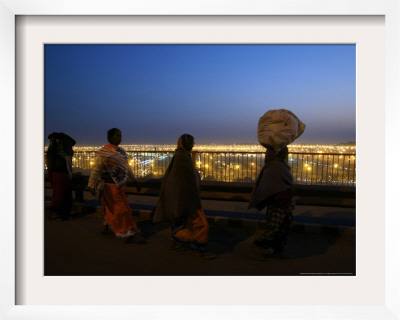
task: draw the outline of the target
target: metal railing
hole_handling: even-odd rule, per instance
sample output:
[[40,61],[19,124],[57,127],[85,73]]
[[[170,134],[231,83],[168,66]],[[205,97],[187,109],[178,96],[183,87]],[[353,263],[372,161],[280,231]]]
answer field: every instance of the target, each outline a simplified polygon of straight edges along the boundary
[[[295,184],[314,185],[347,186],[356,186],[356,154],[316,153],[301,153],[293,152],[289,154],[288,163],[291,168]],[[205,152],[195,151],[191,154],[203,181],[236,182],[254,182],[263,166],[264,162],[265,153],[261,152],[254,152],[250,153],[242,152]],[[162,178],[174,154],[174,151],[128,151],[129,162],[135,174],[139,178],[152,178],[157,179]],[[85,175],[89,175],[91,167],[93,166],[96,155],[96,151],[78,151],[74,153],[73,162],[74,171],[80,171]]]

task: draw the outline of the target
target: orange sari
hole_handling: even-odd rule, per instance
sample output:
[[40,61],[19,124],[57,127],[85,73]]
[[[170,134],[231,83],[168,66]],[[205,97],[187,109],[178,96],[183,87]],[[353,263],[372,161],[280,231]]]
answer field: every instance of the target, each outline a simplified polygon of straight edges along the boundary
[[138,228],[136,223],[132,215],[132,211],[128,202],[125,191],[125,187],[118,189],[118,186],[114,184],[106,184],[104,185],[104,189],[102,193],[102,203],[104,208],[105,214],[105,219],[108,225],[110,225],[113,231],[117,237],[127,237],[133,235],[138,232]]
[[201,244],[204,244],[208,242],[208,237],[209,225],[203,209],[197,210],[197,216],[192,219],[188,219],[185,228],[180,230],[173,234],[173,237],[178,240],[185,242],[192,242],[194,241]]

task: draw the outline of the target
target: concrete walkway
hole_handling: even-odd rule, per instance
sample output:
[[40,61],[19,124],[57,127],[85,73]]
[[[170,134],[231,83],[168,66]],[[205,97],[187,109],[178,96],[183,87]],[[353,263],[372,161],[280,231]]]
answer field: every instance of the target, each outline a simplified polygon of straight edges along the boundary
[[[354,276],[356,272],[355,209],[312,207],[297,207],[294,213],[295,222],[284,256],[273,257],[253,245],[253,240],[263,232],[262,227],[264,215],[254,211],[247,211],[245,203],[203,201],[203,205],[210,221],[209,245],[208,250],[217,256],[212,260],[203,259],[192,251],[177,252],[168,249],[170,231],[168,224],[152,225],[148,217],[157,199],[149,197],[142,199],[130,195],[129,200],[133,204],[134,212],[147,243],[143,245],[127,244],[112,235],[103,236],[100,231],[102,224],[101,214],[82,206],[75,206],[76,211],[72,218],[66,221],[51,218],[46,213],[45,222],[45,275],[129,275],[133,276],[196,275],[239,275],[256,276],[265,275],[298,276],[321,275]],[[85,194],[86,205],[97,202]]]

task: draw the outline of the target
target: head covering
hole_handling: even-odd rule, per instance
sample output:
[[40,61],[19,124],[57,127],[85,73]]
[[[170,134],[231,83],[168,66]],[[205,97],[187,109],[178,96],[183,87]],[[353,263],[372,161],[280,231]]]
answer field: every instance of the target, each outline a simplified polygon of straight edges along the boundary
[[76,142],[73,138],[66,134],[61,132],[52,132],[47,138],[51,140],[50,144],[49,149],[54,147],[55,146],[59,146],[65,154],[72,156],[74,152],[73,151],[72,147],[76,144]]
[[64,140],[62,141],[71,144],[72,146],[76,144],[76,142],[73,138],[66,134],[61,132],[52,132],[48,137],[48,139],[53,140],[51,139],[55,139]]
[[193,136],[192,136],[188,134],[184,134],[178,139],[177,148],[178,149],[184,149],[188,151],[191,151],[193,146],[193,142],[194,140]]
[[57,166],[59,171],[63,167],[68,173],[70,178],[72,178],[72,157],[74,153],[73,147],[76,143],[76,141],[68,135],[64,133],[60,132],[52,132],[48,137],[50,140],[50,144],[47,151],[47,159],[49,167],[56,168]]

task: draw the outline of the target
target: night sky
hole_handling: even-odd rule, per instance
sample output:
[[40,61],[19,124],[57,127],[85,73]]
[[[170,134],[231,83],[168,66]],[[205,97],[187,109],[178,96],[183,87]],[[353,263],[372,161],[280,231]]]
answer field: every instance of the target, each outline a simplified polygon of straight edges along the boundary
[[290,109],[307,125],[305,132],[295,143],[322,143],[326,144],[355,141],[356,124],[356,45],[108,45],[45,45],[45,144],[48,144],[47,135],[54,131],[64,132],[72,136],[79,146],[106,144],[106,131],[113,127],[121,128],[123,137],[122,144],[175,144],[179,136],[184,133],[193,134],[197,143],[257,143],[257,120],[269,109]]

